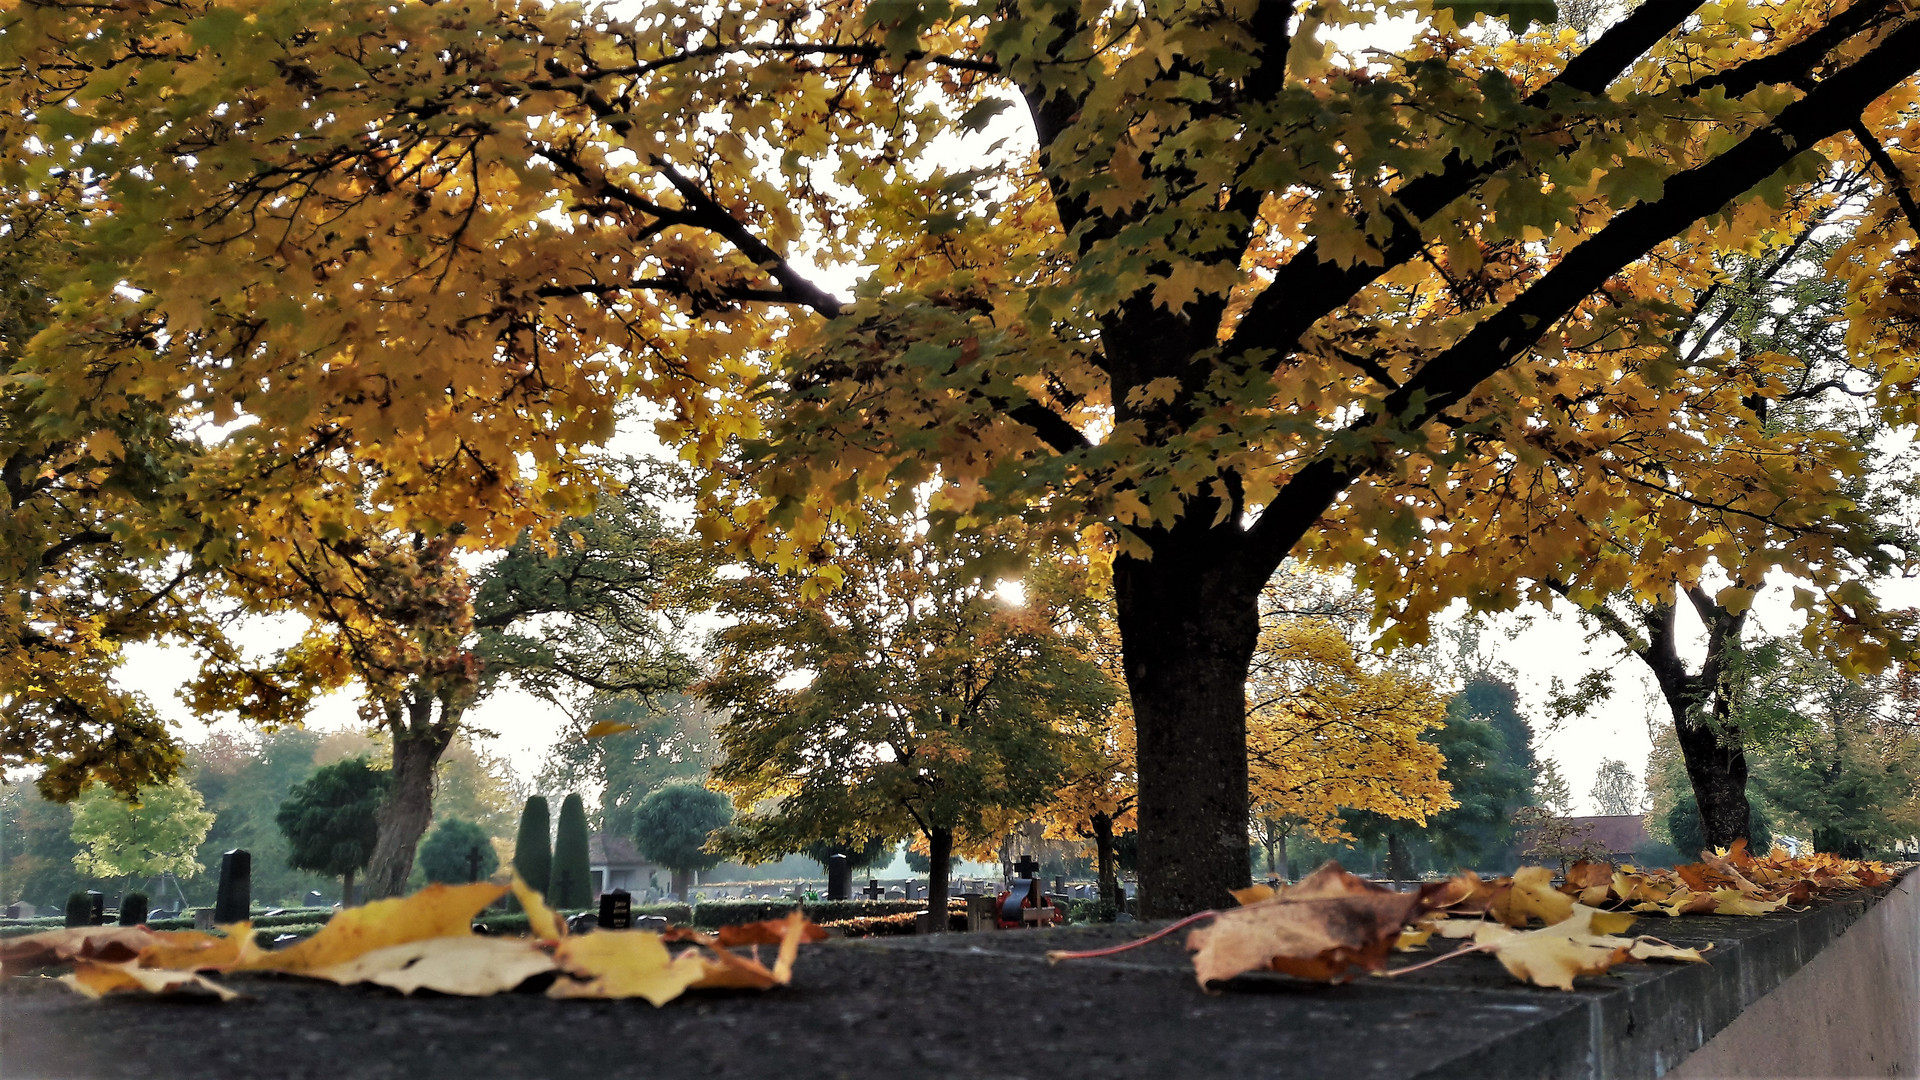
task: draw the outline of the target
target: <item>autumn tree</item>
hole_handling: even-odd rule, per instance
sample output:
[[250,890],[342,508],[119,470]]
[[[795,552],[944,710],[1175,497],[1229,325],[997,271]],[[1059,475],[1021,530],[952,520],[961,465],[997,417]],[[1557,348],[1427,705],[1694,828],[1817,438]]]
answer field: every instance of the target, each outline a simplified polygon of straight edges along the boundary
[[1267,847],[1270,873],[1286,866],[1285,839],[1297,827],[1324,839],[1343,838],[1345,816],[1355,811],[1424,825],[1428,816],[1456,805],[1441,774],[1445,759],[1425,735],[1442,726],[1448,699],[1417,673],[1388,664],[1365,664],[1344,630],[1330,619],[1283,614],[1267,619],[1254,658],[1249,688],[1248,751],[1256,834]]
[[634,810],[651,792],[671,782],[703,781],[719,758],[716,728],[720,718],[697,697],[681,692],[645,695],[594,695],[581,715],[570,717],[557,743],[549,752],[538,782],[546,789],[593,788],[601,792],[598,816],[600,828],[619,835],[632,836]]
[[164,873],[190,879],[205,868],[195,858],[196,849],[215,819],[204,808],[201,794],[181,779],[168,784],[145,787],[138,802],[130,802],[101,787],[90,789],[74,806],[70,838],[82,849],[73,857],[75,865],[86,875],[107,878],[150,878]]
[[367,866],[377,846],[380,814],[391,778],[387,771],[375,769],[366,757],[355,757],[319,767],[306,780],[293,786],[285,800],[279,804],[275,820],[288,845],[287,861],[292,867],[341,878],[341,906],[352,906],[355,901],[353,885],[355,875]]
[[1009,602],[997,594],[997,582],[1022,570],[1017,546],[1010,538],[942,537],[923,528],[917,506],[866,505],[862,527],[831,532],[820,554],[840,579],[831,590],[805,575],[762,566],[719,586],[719,611],[736,622],[716,635],[714,670],[697,691],[729,715],[719,730],[724,756],[713,775],[743,811],[724,841],[728,850],[754,860],[777,858],[813,842],[918,837],[930,858],[929,897],[946,902],[950,855],[968,845],[985,846],[1034,815],[1061,787],[1072,732],[1095,722],[1112,706],[1116,690],[1072,628],[1056,623],[1059,610]]
[[[164,5],[30,4],[0,15],[6,145],[28,149],[8,171],[34,192],[85,169],[94,219],[46,292],[60,301],[12,369],[40,381],[34,408],[81,438],[101,429],[98,385],[125,387],[179,421],[225,425],[222,459],[184,482],[209,535],[275,562],[331,487],[350,536],[466,529],[462,543],[497,546],[586,506],[596,467],[571,451],[607,438],[623,395],[663,408],[662,434],[712,471],[738,550],[805,566],[834,519],[869,494],[931,487],[943,522],[964,529],[1010,517],[1108,537],[1138,743],[1141,870],[1149,914],[1210,908],[1248,878],[1245,674],[1259,637],[1259,591],[1288,554],[1446,576],[1483,607],[1508,604],[1519,555],[1546,561],[1598,528],[1638,551],[1641,581],[1689,579],[1724,552],[1810,570],[1843,544],[1817,522],[1840,505],[1809,472],[1800,500],[1735,500],[1747,514],[1690,515],[1751,477],[1714,456],[1692,418],[1735,429],[1771,391],[1755,373],[1676,351],[1675,282],[1720,274],[1714,255],[1780,229],[1784,189],[1817,182],[1869,144],[1906,143],[1920,19],[1896,1],[1641,4],[1602,31],[1543,28],[1508,37],[1460,27],[1474,3],[1176,5],[1152,10],[1047,0],[954,7],[847,3],[798,19],[784,3],[700,10],[662,0],[593,13],[523,1],[395,6],[370,0],[198,1]],[[1848,274],[1864,348],[1897,350],[1911,320],[1896,273],[1913,230],[1897,218],[1856,251],[1866,271]],[[1009,136],[954,163],[932,157],[1010,110]],[[1407,36],[1343,52],[1341,32],[1404,13]],[[801,259],[864,268],[848,298],[807,278]],[[1836,580],[1811,606],[1853,617],[1863,600]],[[1892,174],[1863,202],[1876,223],[1906,190]],[[1841,637],[1872,636],[1868,622],[1834,618]],[[1428,609],[1401,612],[1415,636]]]
[[1603,757],[1598,767],[1595,780],[1589,796],[1593,803],[1595,813],[1601,815],[1637,815],[1643,812],[1642,788],[1640,781],[1623,761]]

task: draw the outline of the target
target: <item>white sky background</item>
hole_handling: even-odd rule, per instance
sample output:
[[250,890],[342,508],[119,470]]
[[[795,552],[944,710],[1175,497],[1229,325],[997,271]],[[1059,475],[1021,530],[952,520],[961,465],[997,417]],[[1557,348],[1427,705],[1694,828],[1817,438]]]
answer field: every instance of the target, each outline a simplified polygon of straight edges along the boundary
[[[1665,725],[1668,713],[1644,664],[1630,656],[1622,657],[1612,637],[1589,638],[1565,604],[1559,613],[1533,609],[1494,619],[1481,644],[1483,655],[1508,667],[1521,694],[1523,714],[1533,720],[1537,753],[1554,760],[1573,791],[1576,813],[1593,812],[1589,791],[1602,758],[1623,759],[1636,775],[1642,775],[1651,744],[1648,721]],[[522,778],[532,779],[566,722],[559,711],[522,692],[506,686],[467,714],[471,728],[499,733],[479,743],[483,749],[507,759]],[[190,742],[203,738],[209,727],[194,717],[174,693],[190,673],[191,658],[183,651],[150,646],[129,648],[122,678],[126,686],[143,692]],[[1553,677],[1571,685],[1590,669],[1604,666],[1614,670],[1614,695],[1588,715],[1549,729],[1544,706]],[[946,155],[954,162],[979,161],[995,139],[1033,140],[1019,109],[1009,109],[975,139],[955,139]],[[1776,635],[1792,631],[1798,624],[1782,587],[1758,599],[1749,632]],[[323,699],[307,726],[323,730],[358,726],[355,697],[348,692]],[[1345,49],[1396,47],[1412,32],[1410,21],[1398,20],[1361,34],[1345,35],[1336,43]],[[262,652],[291,643],[297,632],[291,622],[262,621],[246,633]],[[660,452],[646,425],[627,424],[611,449],[636,455]],[[846,296],[861,272],[853,267],[818,268],[815,281]],[[1690,609],[1682,604],[1678,616],[1694,633],[1689,667],[1696,671],[1704,651],[1704,634]],[[1882,590],[1890,606],[1920,602],[1920,585],[1906,581]],[[217,730],[244,731],[236,721],[223,721]],[[794,261],[805,271],[805,255],[796,251]]]

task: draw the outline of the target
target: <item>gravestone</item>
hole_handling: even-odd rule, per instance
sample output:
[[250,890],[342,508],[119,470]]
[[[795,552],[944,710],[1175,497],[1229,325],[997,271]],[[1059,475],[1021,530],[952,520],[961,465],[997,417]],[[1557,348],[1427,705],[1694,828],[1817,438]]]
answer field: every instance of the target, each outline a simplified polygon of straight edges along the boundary
[[601,929],[629,929],[633,924],[631,894],[622,888],[601,894],[597,926]]
[[472,845],[467,857],[469,872],[469,883],[476,883],[480,881],[480,868],[482,860],[482,855],[478,845]]
[[994,930],[998,928],[996,920],[996,899],[994,895],[978,893],[967,893],[963,895],[966,903],[966,928],[968,932],[978,932]]
[[835,853],[828,858],[828,867],[827,900],[832,901],[842,901],[851,899],[851,869],[845,854]]
[[328,906],[328,902],[323,894],[316,890],[311,890],[305,895],[304,902],[305,906],[312,907],[324,907]]
[[136,926],[145,923],[148,918],[148,901],[143,895],[131,894],[122,899],[118,917],[119,926]]
[[885,897],[886,891],[876,880],[870,878],[869,886],[860,891],[869,901],[878,901]]
[[200,931],[210,931],[216,929],[215,909],[207,907],[202,907],[194,910],[194,929]]
[[920,899],[919,892],[919,886],[917,882],[912,880],[908,880],[904,884],[905,899],[910,900]]
[[226,924],[248,920],[250,913],[250,853],[243,849],[233,849],[222,854],[220,877],[214,910],[215,922]]
[[89,906],[89,925],[99,926],[105,924],[105,899],[104,894],[98,891],[89,890],[87,894]]

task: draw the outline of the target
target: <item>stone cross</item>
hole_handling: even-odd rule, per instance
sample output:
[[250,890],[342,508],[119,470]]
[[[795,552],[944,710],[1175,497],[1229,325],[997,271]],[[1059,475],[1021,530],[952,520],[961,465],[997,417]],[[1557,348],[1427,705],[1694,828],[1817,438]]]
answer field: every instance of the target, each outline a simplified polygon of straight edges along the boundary
[[870,879],[869,886],[861,890],[862,894],[867,897],[867,899],[876,901],[882,899],[885,895],[886,890],[878,884],[877,879]]
[[250,913],[250,853],[242,848],[223,852],[213,920],[222,925],[248,920]]
[[1031,855],[1024,855],[1016,861],[1013,868],[1016,874],[1021,878],[1032,879],[1037,875],[1040,865]]

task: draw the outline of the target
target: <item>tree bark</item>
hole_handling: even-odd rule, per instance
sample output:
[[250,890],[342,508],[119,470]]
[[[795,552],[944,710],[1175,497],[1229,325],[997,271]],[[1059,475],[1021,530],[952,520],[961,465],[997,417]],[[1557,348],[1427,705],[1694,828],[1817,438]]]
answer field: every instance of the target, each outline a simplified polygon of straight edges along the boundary
[[1288,832],[1281,832],[1277,839],[1278,863],[1278,875],[1284,884],[1291,881],[1291,875],[1288,861],[1287,846]]
[[355,874],[354,869],[348,869],[343,875],[343,880],[341,900],[342,909],[353,906],[353,885]]
[[[393,768],[386,798],[378,813],[378,837],[365,877],[370,900],[404,894],[420,840],[431,823],[435,768],[452,735],[429,729],[423,735],[415,732],[435,726],[423,723],[397,733],[393,745]],[[430,714],[435,700],[426,696],[423,702],[409,703],[409,712]]]
[[1395,830],[1387,833],[1387,871],[1390,879],[1396,881],[1407,881],[1413,878],[1411,862],[1401,835]]
[[690,896],[692,872],[684,869],[672,868],[670,872],[670,890],[674,898],[680,902],[691,903]]
[[929,830],[927,834],[930,861],[928,875],[928,911],[933,932],[938,933],[949,930],[951,863],[954,836],[952,830],[936,827]]
[[1230,903],[1230,890],[1250,885],[1245,683],[1258,634],[1258,593],[1266,574],[1245,573],[1237,524],[1214,528],[1189,523],[1153,533],[1151,563],[1124,554],[1115,563],[1115,588],[1125,670],[1134,710],[1137,740],[1140,898],[1143,918],[1176,917]]
[[1103,900],[1113,904],[1116,912],[1121,909],[1117,893],[1119,889],[1115,853],[1113,823],[1111,818],[1104,814],[1095,814],[1092,819],[1096,851],[1097,883],[1097,894]]
[[1746,793],[1749,771],[1745,756],[1743,734],[1732,712],[1735,672],[1731,670],[1732,652],[1738,649],[1745,615],[1728,613],[1696,586],[1686,592],[1708,631],[1708,651],[1700,673],[1688,674],[1679,655],[1675,604],[1658,605],[1645,613],[1646,647],[1638,652],[1652,669],[1673,718],[1677,739],[1702,822],[1703,840],[1711,847],[1726,847],[1749,834],[1751,809]]

